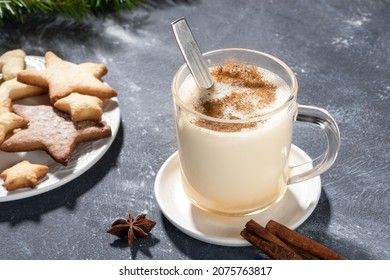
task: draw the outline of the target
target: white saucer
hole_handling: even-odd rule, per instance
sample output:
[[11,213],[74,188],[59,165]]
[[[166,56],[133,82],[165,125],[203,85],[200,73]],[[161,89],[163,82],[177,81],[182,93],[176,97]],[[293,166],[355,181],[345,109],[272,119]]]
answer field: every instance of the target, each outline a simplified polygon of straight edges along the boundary
[[[253,215],[241,217],[227,217],[214,214],[201,210],[192,204],[184,192],[181,183],[178,153],[176,152],[167,159],[158,172],[154,186],[156,199],[165,217],[180,230],[192,237],[205,242],[218,245],[229,246],[246,246],[250,245],[247,241],[240,236],[241,229],[244,229],[246,222],[252,219],[256,221],[264,226],[270,219],[276,220],[292,229],[296,228],[304,222],[311,214],[318,203],[321,192],[321,183],[320,176],[311,179],[297,184],[289,185],[285,195],[278,203],[264,211]],[[293,145],[291,150],[290,165],[294,166],[311,160],[309,156],[299,148]]]

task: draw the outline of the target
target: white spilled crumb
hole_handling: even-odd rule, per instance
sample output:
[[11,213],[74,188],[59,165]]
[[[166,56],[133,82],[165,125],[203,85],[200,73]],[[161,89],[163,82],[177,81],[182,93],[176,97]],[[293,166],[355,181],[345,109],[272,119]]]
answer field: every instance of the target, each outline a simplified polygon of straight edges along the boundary
[[367,13],[360,13],[360,15],[353,17],[352,18],[345,21],[348,25],[355,27],[359,27],[363,25],[364,23],[372,21],[371,20],[370,18],[371,14]]
[[138,43],[141,39],[134,35],[129,31],[127,31],[124,27],[117,24],[111,19],[106,19],[103,25],[104,29],[104,33],[105,33],[116,39],[120,42],[130,43],[134,44]]
[[151,46],[161,44],[161,42],[159,42],[145,30],[137,30],[137,32],[132,31],[129,25],[121,25],[117,24],[114,20],[110,19],[106,19],[103,24],[103,32],[107,35],[112,37],[113,43],[118,44],[124,43],[129,44],[133,47],[137,47],[142,48]]
[[351,47],[349,46],[351,45],[348,39],[340,37],[334,37],[336,38],[332,38],[331,44],[335,46],[337,50],[338,49]]
[[140,87],[136,84],[133,82],[129,82],[128,84],[129,88],[132,92],[136,92],[141,91],[141,87]]

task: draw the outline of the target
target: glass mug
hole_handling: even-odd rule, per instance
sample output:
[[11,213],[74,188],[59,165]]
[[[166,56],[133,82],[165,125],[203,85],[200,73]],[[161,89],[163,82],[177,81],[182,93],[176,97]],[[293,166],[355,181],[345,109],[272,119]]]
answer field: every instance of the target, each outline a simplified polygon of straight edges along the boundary
[[[298,85],[296,77],[290,68],[283,62],[277,58],[265,53],[246,49],[221,49],[205,53],[204,57],[209,67],[222,65],[231,59],[247,64],[263,68],[279,76],[289,87],[289,98],[277,108],[258,117],[242,120],[221,119],[208,116],[197,111],[184,103],[181,97],[180,87],[190,72],[185,64],[180,67],[173,78],[172,91],[175,108],[176,131],[183,189],[193,204],[205,210],[220,214],[231,215],[246,215],[256,213],[266,209],[281,199],[286,191],[288,185],[300,182],[315,177],[329,169],[335,160],[340,146],[340,134],[337,124],[330,114],[323,109],[310,106],[298,105],[297,100]],[[319,126],[325,134],[327,139],[326,151],[318,158],[298,166],[289,166],[288,161],[291,145],[294,121],[305,122]],[[212,127],[228,127],[232,125],[244,125],[261,122],[257,128],[234,131],[213,130]],[[210,126],[199,125],[200,122],[207,122]]]

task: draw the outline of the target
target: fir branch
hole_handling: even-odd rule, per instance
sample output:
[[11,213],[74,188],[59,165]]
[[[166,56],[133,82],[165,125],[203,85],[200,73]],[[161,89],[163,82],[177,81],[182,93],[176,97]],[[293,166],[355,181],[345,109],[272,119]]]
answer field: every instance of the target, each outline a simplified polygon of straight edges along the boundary
[[129,10],[133,10],[142,0],[34,0],[0,0],[0,25],[9,20],[14,20],[23,22],[23,17],[28,14],[37,14],[54,15],[59,14],[79,20],[80,20],[87,15],[104,13],[108,11],[118,11],[126,8]]

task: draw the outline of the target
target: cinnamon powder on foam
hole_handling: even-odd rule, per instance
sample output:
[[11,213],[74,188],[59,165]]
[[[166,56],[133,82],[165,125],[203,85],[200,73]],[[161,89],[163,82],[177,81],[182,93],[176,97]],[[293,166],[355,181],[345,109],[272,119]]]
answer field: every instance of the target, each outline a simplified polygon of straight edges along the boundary
[[[277,86],[266,80],[261,72],[259,72],[257,67],[230,60],[224,65],[215,67],[211,73],[216,82],[241,88],[238,90],[233,90],[223,97],[204,100],[201,100],[194,106],[197,111],[208,116],[221,119],[227,119],[231,120],[244,118],[239,116],[246,116],[246,118],[252,118],[260,116],[258,109],[264,108],[275,102]],[[240,131],[245,128],[257,127],[257,122],[241,123],[237,124],[227,123],[217,123],[202,119],[198,119],[196,123],[199,126],[217,131],[232,132]]]

